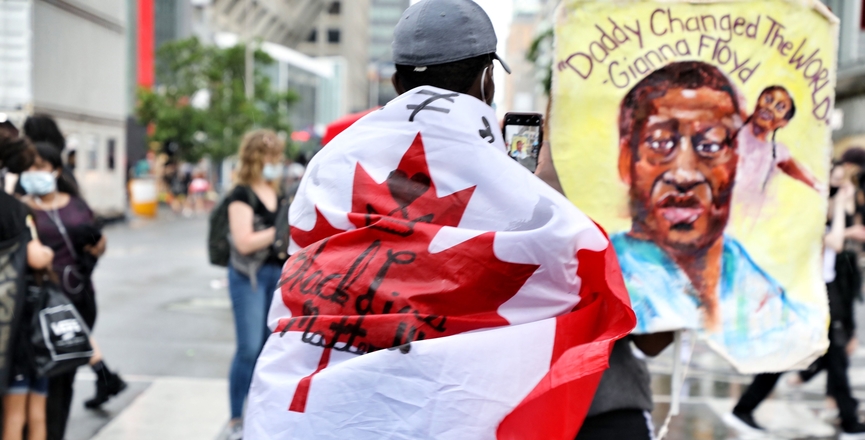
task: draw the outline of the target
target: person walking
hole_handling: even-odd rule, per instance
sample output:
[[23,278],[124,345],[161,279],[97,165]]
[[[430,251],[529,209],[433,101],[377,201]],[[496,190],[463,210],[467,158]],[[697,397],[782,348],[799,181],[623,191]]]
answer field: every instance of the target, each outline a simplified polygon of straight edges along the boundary
[[[26,355],[26,347],[22,346],[22,338],[17,338],[16,345],[12,354],[3,359],[3,365],[12,365],[8,372],[8,384],[3,399],[2,440],[23,440],[23,432],[26,425],[29,440],[44,440],[46,436],[46,398],[48,383],[47,378],[39,378],[29,367]],[[39,241],[32,218],[26,206],[0,188],[0,255],[14,253],[18,243],[26,243],[26,268],[31,271],[50,269],[54,254],[52,250]],[[29,168],[35,157],[35,150],[25,139],[0,137],[0,170],[16,173],[20,173]],[[21,329],[21,324],[29,312],[20,308],[22,317],[10,321],[19,321],[19,327],[11,332],[16,335],[29,334]],[[6,292],[5,297],[24,300],[23,292]],[[23,277],[24,273],[19,273],[17,277]],[[18,282],[18,286],[23,287],[23,283]]]
[[[853,296],[842,288],[850,284],[850,271],[838,270],[838,257],[844,250],[845,238],[849,236],[847,225],[852,221],[852,205],[855,195],[855,187],[846,177],[842,166],[835,166],[830,175],[830,194],[827,231],[824,238],[824,278],[828,295],[830,314],[829,343],[828,352],[816,363],[827,370],[828,393],[837,403],[841,424],[840,440],[865,439],[865,424],[860,422],[857,413],[858,401],[852,396],[848,374],[850,345],[856,343],[852,318]],[[731,413],[725,415],[724,420],[728,425],[745,434],[758,434],[766,431],[757,423],[752,413],[772,391],[782,373],[758,374],[743,394]]]
[[[78,193],[77,188],[66,179],[59,150],[52,143],[36,142],[37,157],[29,170],[21,174],[20,182],[27,195],[23,200],[33,211],[37,230],[44,243],[54,251],[53,269],[59,278],[61,288],[75,306],[89,328],[93,328],[97,312],[94,289],[91,276],[97,258],[105,252],[106,240],[96,225],[93,213]],[[63,440],[72,399],[75,371],[50,378],[47,409],[48,427],[48,440]],[[97,376],[96,395],[84,404],[89,408],[98,408],[110,398],[126,388],[126,384],[119,376],[108,369],[95,342],[91,340],[95,353],[89,364]]]
[[242,439],[242,418],[244,403],[248,393],[256,361],[269,333],[266,322],[268,310],[279,281],[284,261],[275,247],[277,215],[287,215],[286,211],[278,209],[285,204],[280,187],[283,166],[284,142],[271,130],[257,130],[247,133],[243,138],[239,152],[240,164],[236,179],[237,184],[228,197],[228,213],[231,249],[231,254],[228,269],[229,289],[234,313],[237,347],[232,363],[229,377],[231,418],[229,427],[231,440]]

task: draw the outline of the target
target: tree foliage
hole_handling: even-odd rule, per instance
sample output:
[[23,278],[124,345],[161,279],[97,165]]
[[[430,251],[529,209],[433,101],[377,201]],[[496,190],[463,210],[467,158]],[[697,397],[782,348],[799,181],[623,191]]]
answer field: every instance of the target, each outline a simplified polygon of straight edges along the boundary
[[154,89],[140,88],[137,94],[136,116],[141,124],[148,126],[149,140],[161,144],[174,142],[177,146],[177,153],[183,160],[196,161],[206,156],[219,160],[236,153],[243,133],[256,128],[270,128],[285,136],[290,146],[288,115],[291,104],[298,98],[291,91],[279,92],[274,89],[268,71],[275,71],[276,63],[269,55],[259,49],[255,49],[255,94],[252,100],[245,97],[245,47],[241,45],[223,49],[210,45],[204,45],[195,37],[164,44],[157,52],[157,85]]
[[549,96],[551,92],[552,80],[553,73],[552,66],[552,49],[554,38],[554,31],[551,27],[537,35],[530,46],[526,56],[527,60],[534,64],[541,84],[545,94]]

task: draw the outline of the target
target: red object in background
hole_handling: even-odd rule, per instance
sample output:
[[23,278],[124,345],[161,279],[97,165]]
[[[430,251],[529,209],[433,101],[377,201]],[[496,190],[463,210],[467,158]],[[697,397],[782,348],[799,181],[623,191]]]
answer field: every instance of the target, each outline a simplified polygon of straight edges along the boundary
[[138,52],[137,56],[138,76],[138,86],[149,88],[153,86],[155,81],[155,17],[154,0],[138,0],[138,35],[137,44]]
[[310,140],[311,138],[311,134],[307,131],[296,131],[291,133],[291,140],[297,142],[306,142]]
[[322,146],[326,145],[336,137],[340,133],[348,128],[364,116],[380,108],[379,106],[374,108],[357,113],[351,114],[337,120],[328,125],[327,125],[325,133],[322,139]]
[[862,1],[861,10],[860,30],[865,30],[865,0]]

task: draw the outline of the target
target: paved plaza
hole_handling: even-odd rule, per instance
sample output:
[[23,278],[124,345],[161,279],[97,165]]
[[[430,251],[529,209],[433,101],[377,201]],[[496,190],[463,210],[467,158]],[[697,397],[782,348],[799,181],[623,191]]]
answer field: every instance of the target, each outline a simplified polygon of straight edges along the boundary
[[[83,409],[83,401],[93,394],[95,376],[83,367],[77,376],[75,401],[67,440],[174,440],[219,440],[228,418],[227,376],[233,349],[234,331],[224,269],[209,266],[206,250],[207,221],[204,217],[184,219],[162,211],[158,220],[133,219],[107,228],[108,251],[95,272],[99,313],[94,333],[109,365],[117,369],[130,384],[129,389],[106,405],[102,412]],[[720,358],[698,345],[693,354],[684,393],[681,415],[673,419],[668,440],[736,439],[738,434],[727,429],[721,421],[722,415],[730,410],[751,378],[735,374]],[[825,374],[800,388],[789,387],[783,377],[774,395],[756,413],[756,418],[771,429],[771,439],[835,439],[835,430],[824,404]],[[654,416],[656,427],[660,427],[669,408],[670,372],[672,368],[672,349],[650,362],[653,374],[656,405]],[[852,361],[851,377],[857,398],[865,401],[865,351],[863,347]],[[865,322],[865,312],[859,307],[859,322]],[[859,341],[865,340],[861,327]]]

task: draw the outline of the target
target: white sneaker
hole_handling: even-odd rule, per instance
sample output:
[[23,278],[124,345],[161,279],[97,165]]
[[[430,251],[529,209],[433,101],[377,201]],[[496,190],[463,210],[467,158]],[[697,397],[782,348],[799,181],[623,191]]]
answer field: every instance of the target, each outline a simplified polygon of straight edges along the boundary
[[230,427],[229,428],[229,433],[226,440],[242,440],[243,434],[243,428],[242,423],[237,423]]
[[752,417],[747,417],[749,420],[731,412],[732,413],[726,413],[722,418],[723,422],[729,427],[741,434],[745,434],[749,438],[753,438],[753,436],[764,436],[766,433],[765,429],[756,424]]

